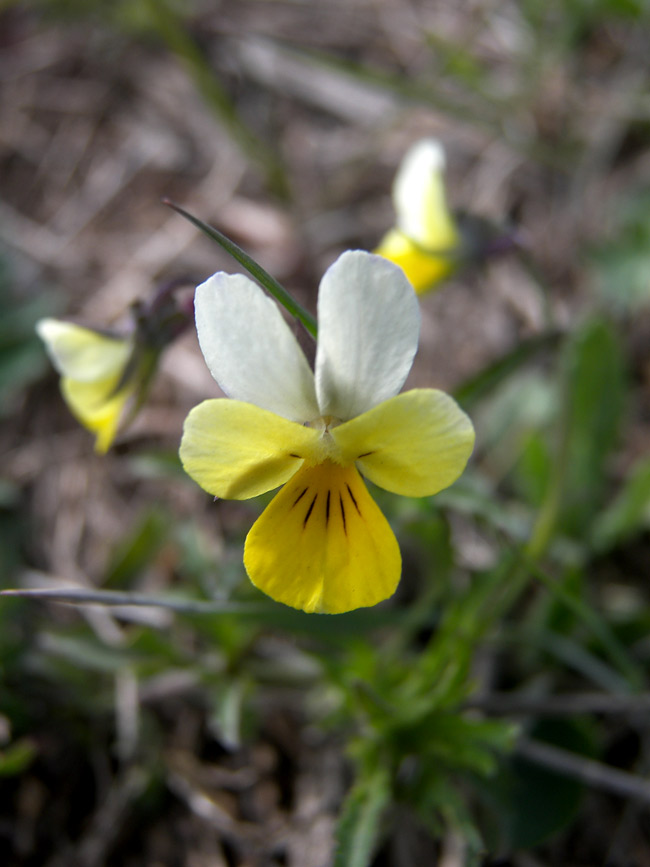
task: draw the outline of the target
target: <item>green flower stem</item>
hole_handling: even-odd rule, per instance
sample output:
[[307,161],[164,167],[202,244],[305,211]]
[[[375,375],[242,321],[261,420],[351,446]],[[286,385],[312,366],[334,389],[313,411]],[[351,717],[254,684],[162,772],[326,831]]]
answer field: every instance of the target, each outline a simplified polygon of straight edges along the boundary
[[164,199],[164,203],[188,220],[218,244],[232,256],[293,316],[300,321],[311,336],[315,339],[317,335],[317,326],[316,321],[287,291],[284,287],[242,249],[217,229],[195,217],[168,199]]

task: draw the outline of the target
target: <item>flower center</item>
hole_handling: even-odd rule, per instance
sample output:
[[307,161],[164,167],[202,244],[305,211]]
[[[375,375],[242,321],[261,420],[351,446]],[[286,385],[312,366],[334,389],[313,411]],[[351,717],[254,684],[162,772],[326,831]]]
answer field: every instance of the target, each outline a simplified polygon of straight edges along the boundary
[[327,433],[331,428],[341,424],[341,419],[329,415],[327,416],[319,417],[306,422],[306,426],[317,430],[321,430]]
[[314,453],[310,456],[309,463],[315,465],[329,461],[342,466],[346,465],[351,462],[344,461],[341,450],[332,436],[330,430],[340,424],[341,420],[332,416],[324,416],[307,422],[306,426],[314,429],[320,431],[320,436],[315,446]]

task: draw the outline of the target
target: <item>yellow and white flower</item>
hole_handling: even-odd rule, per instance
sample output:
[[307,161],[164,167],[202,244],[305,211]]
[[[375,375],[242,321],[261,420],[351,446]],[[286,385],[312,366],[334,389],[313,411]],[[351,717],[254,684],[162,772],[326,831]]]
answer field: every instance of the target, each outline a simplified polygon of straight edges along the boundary
[[132,337],[111,336],[75,324],[52,318],[44,318],[37,323],[36,330],[43,341],[53,364],[61,376],[60,385],[63,396],[71,411],[81,424],[96,435],[96,452],[105,453],[110,447],[138,389],[141,377],[128,374],[134,355],[134,341]]
[[401,266],[417,293],[427,292],[451,274],[457,263],[461,239],[455,220],[447,205],[444,181],[445,154],[438,140],[426,139],[418,142],[408,151],[397,172],[393,187],[393,199],[396,216],[396,225],[384,237],[374,252]]
[[410,370],[420,334],[418,300],[401,270],[381,257],[359,251],[345,252],[323,275],[318,300],[319,331],[314,373],[275,303],[246,276],[217,273],[198,287],[194,299],[199,343],[211,373],[229,398],[207,400],[192,410],[186,419],[180,452],[185,471],[208,492],[222,498],[247,499],[284,485],[251,528],[245,544],[244,563],[253,584],[277,601],[310,612],[339,613],[375,604],[392,595],[400,579],[401,557],[395,535],[365,486],[361,474],[385,490],[408,496],[430,496],[451,484],[462,472],[473,448],[474,432],[470,420],[450,397],[434,389],[418,389],[398,394]]

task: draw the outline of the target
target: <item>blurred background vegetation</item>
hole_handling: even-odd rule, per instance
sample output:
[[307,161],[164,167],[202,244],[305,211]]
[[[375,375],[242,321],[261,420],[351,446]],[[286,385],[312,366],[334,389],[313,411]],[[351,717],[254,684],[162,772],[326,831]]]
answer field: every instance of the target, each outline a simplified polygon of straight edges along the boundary
[[[462,4],[434,0],[222,0],[46,0],[31,2],[0,3],[0,447],[0,587],[113,591],[122,605],[65,605],[8,596],[0,600],[0,863],[14,867],[132,867],[136,865],[350,867],[424,865],[650,865],[650,695],[647,671],[650,654],[650,97],[647,59],[650,11],[646,0],[475,0]],[[476,422],[478,448],[460,482],[433,500],[403,500],[375,491],[403,546],[404,574],[397,596],[377,609],[333,617],[304,616],[264,599],[248,584],[241,561],[243,538],[264,503],[214,503],[181,472],[177,451],[183,419],[193,404],[218,393],[190,332],[167,351],[149,404],[107,457],[95,456],[91,437],[68,414],[33,326],[41,315],[69,316],[97,328],[118,325],[135,299],[148,299],[165,280],[200,280],[219,269],[238,269],[225,253],[160,202],[168,196],[235,239],[313,311],[319,276],[344,248],[372,248],[392,223],[391,180],[405,150],[422,136],[437,136],[447,149],[449,198],[454,207],[517,233],[519,250],[461,272],[422,301],[423,339],[410,383],[450,389]]]

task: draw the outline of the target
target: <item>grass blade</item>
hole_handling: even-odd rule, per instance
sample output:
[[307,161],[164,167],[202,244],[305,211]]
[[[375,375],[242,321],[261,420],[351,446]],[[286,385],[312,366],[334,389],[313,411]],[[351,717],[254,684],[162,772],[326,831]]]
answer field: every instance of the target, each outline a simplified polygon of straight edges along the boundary
[[239,246],[218,230],[194,216],[170,200],[164,199],[164,203],[188,220],[209,237],[216,242],[234,258],[293,316],[300,321],[311,336],[317,338],[317,327],[315,319],[289,294],[285,288]]

